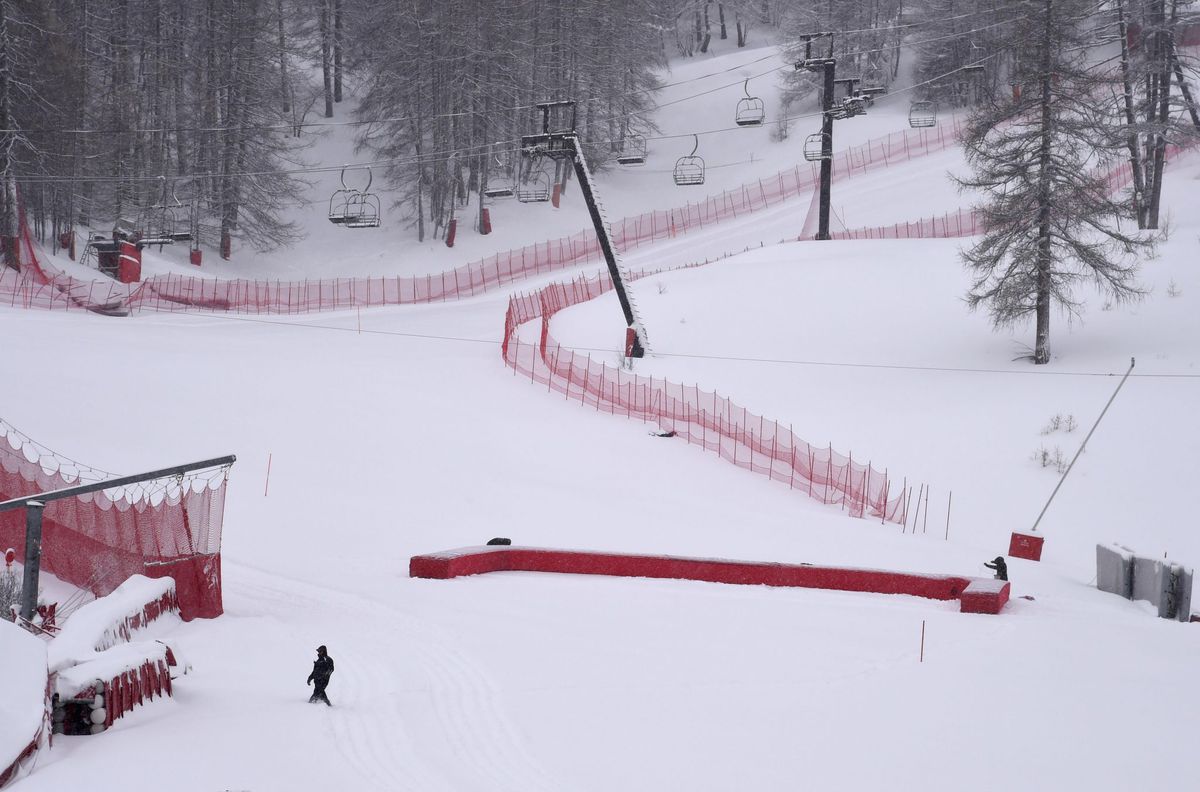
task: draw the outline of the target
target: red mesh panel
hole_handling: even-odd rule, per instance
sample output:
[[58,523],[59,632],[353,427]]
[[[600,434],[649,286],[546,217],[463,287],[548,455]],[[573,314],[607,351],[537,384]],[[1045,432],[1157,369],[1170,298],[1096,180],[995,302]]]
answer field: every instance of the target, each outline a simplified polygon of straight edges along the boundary
[[[220,577],[220,549],[225,493],[224,471],[210,474],[211,480],[194,479],[153,484],[113,501],[103,492],[48,502],[43,513],[42,567],[66,582],[101,596],[108,594],[131,575],[172,576],[176,581],[182,618],[215,617],[222,612]],[[67,487],[79,482],[48,471],[46,452],[10,432],[7,439],[0,425],[0,501]],[[0,513],[0,547],[14,547],[23,558],[25,542],[25,519],[23,509]]]
[[[107,280],[79,280],[46,269],[35,257],[32,237],[22,215],[21,273],[0,269],[0,303],[29,308],[80,309],[104,313],[145,309],[159,311],[204,310],[291,314],[359,307],[436,302],[468,297],[529,277],[602,260],[593,230],[504,252],[436,275],[343,278],[314,281],[269,281],[219,280],[174,275],[156,276],[133,286]],[[807,163],[684,206],[626,217],[609,226],[618,253],[763,209],[816,189],[819,176],[819,164]],[[961,126],[956,118],[951,124],[922,129],[907,129],[834,155],[834,179],[850,178],[955,146]],[[834,232],[834,238],[907,238],[967,236],[981,231],[973,211],[962,210],[936,218],[887,226]],[[1107,179],[1113,192],[1127,187],[1131,180],[1128,163],[1114,167]],[[1169,145],[1167,157],[1177,155],[1184,147]]]
[[[149,309],[158,311],[205,310],[290,314],[357,307],[436,302],[472,296],[521,279],[603,259],[593,230],[500,253],[437,275],[343,278],[303,282],[219,280],[173,275],[151,277],[136,286],[106,281],[81,281],[47,270],[37,261],[27,225],[23,227],[23,257],[28,259],[25,276],[0,274],[0,300],[19,306],[100,311]],[[814,189],[819,182],[819,166],[807,163],[683,206],[625,217],[609,226],[615,248],[619,253],[773,206]],[[955,146],[960,122],[927,129],[907,129],[839,153],[834,158],[834,178],[848,178]]]

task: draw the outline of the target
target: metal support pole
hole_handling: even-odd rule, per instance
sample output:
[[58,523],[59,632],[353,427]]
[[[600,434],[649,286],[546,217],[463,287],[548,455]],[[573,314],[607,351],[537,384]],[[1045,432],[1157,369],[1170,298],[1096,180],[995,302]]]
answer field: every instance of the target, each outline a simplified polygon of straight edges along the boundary
[[[565,142],[571,149],[571,160],[585,203],[588,208],[610,276],[628,327],[635,327],[635,317],[617,261],[607,225],[600,211],[594,195],[589,171],[585,162],[581,144],[575,134],[566,137]],[[644,357],[644,345],[639,331],[635,335],[631,356],[637,358]]]
[[[645,340],[639,327],[619,267],[607,224],[598,205],[590,173],[581,143],[575,130],[575,102],[568,100],[537,104],[542,113],[542,134],[522,136],[521,143],[524,156],[548,156],[556,162],[556,169],[563,159],[569,159],[579,182],[581,191],[595,230],[599,244],[628,327],[634,330],[630,350],[630,357],[643,358],[645,351]],[[555,107],[570,107],[572,114],[569,130],[550,131],[550,110]]]
[[822,128],[822,155],[820,177],[819,220],[818,231],[815,238],[819,240],[830,240],[829,222],[830,218],[834,119],[832,114],[835,86],[835,69],[836,63],[831,57],[823,65]]
[[27,622],[31,621],[36,612],[38,595],[42,536],[42,520],[44,503],[40,501],[27,501],[26,506],[26,534],[22,592],[20,610],[20,618]]
[[1069,474],[1091,437],[1133,370],[1135,365],[1135,358],[1131,358],[1130,366],[1087,435],[1069,464],[1032,527],[1031,532],[1036,533],[1037,528],[1054,498]]
[[82,495],[144,481],[187,473],[193,471],[232,465],[236,460],[235,455],[226,456],[162,469],[139,474],[121,477],[39,493],[35,495],[20,497],[0,502],[0,512],[21,508],[27,508],[29,504],[35,501],[43,502]]
[[1200,114],[1197,109],[1197,105],[1193,98],[1176,49],[1174,39],[1170,38],[1168,44],[1170,48],[1172,66],[1178,85],[1183,96],[1194,127],[1200,131]]

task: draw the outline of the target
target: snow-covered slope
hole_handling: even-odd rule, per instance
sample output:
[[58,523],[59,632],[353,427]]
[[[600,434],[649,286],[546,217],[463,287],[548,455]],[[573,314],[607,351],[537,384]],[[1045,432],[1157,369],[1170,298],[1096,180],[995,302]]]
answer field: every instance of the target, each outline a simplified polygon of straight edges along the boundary
[[44,727],[47,672],[47,659],[46,648],[42,641],[7,621],[0,619],[0,684],[4,693],[0,698],[0,783],[7,783],[29,772],[39,746],[43,747],[47,736]]
[[[194,666],[168,702],[132,714],[100,738],[62,738],[20,790],[58,789],[113,778],[115,788],[452,790],[867,789],[1159,789],[1185,778],[1200,712],[1200,690],[1191,682],[1200,633],[1091,586],[1093,543],[1113,540],[1195,564],[1200,551],[1187,520],[1190,482],[1200,470],[1200,438],[1190,417],[1200,384],[1195,189],[1196,157],[1172,165],[1167,199],[1176,231],[1144,274],[1154,293],[1136,307],[1092,305],[1082,325],[1056,327],[1054,362],[1035,374],[1014,358],[1025,335],[994,335],[960,303],[964,280],[953,241],[772,244],[799,233],[807,199],[637,252],[630,266],[693,261],[763,243],[763,248],[700,269],[649,278],[635,287],[657,350],[668,354],[638,362],[639,372],[713,387],[794,426],[798,435],[855,451],[892,475],[932,484],[928,517],[918,533],[850,517],[624,419],[591,412],[516,377],[499,360],[506,291],[454,303],[293,318],[147,314],[127,319],[0,308],[6,367],[37,386],[6,388],[3,416],[43,443],[109,470],[135,470],[234,452],[224,540],[225,617],[189,623],[169,638]],[[1035,517],[1057,477],[1028,459],[1041,446],[1072,454],[1133,354],[1145,375],[1129,382],[1047,517],[1045,561],[1009,563],[1015,599],[1000,617],[960,615],[956,604],[867,594],[509,573],[446,581],[408,579],[408,556],[508,536],[525,545],[832,564],[974,575]],[[441,270],[445,247],[403,245],[398,228],[360,234],[331,227],[315,208],[311,246],[254,261],[266,272],[318,277],[396,266]],[[958,207],[944,174],[962,161],[949,153],[837,185],[834,200],[854,225],[900,221]],[[643,172],[604,175],[605,202],[615,217],[681,201],[662,169],[677,153],[662,149]],[[554,333],[566,344],[615,350],[623,323],[607,297],[556,316]],[[756,155],[726,186],[794,163],[775,154],[764,130],[741,130],[704,150],[712,165]],[[675,132],[724,124],[741,85],[665,109],[659,125]],[[556,214],[498,216],[500,226],[543,237],[586,226],[583,208],[571,197]],[[329,709],[307,707],[304,681],[319,643],[336,659]],[[904,115],[884,109],[843,125],[846,144],[901,128]],[[455,263],[528,240],[515,233],[462,242]],[[732,53],[677,68],[673,76],[706,73],[769,53]],[[1075,433],[1039,434],[1054,414],[1075,416]],[[693,84],[697,90],[734,81],[726,75]]]

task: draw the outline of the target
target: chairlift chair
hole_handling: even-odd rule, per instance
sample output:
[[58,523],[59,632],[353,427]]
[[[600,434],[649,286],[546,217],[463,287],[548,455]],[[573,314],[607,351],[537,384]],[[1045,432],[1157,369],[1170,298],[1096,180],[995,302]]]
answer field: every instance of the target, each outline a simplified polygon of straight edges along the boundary
[[490,198],[506,198],[514,196],[514,190],[511,183],[506,182],[499,185],[486,187],[483,192],[484,196]]
[[343,224],[345,228],[374,228],[380,226],[380,204],[377,195],[365,192],[360,192],[347,200],[345,218]]
[[[370,192],[373,176],[371,169],[365,166],[347,166],[343,167],[340,176],[341,188],[335,191],[330,198],[328,218],[332,223],[348,228],[365,228],[378,227],[380,223],[380,203],[378,197]],[[348,170],[365,170],[367,175],[366,185],[361,188],[347,186],[346,177]]]
[[910,107],[908,119],[910,127],[915,128],[926,128],[936,126],[937,120],[937,106],[935,102],[931,101],[913,101]]
[[703,185],[705,179],[705,164],[703,159],[695,154],[698,148],[698,136],[694,134],[694,146],[691,154],[679,158],[675,165],[673,173],[674,183],[678,186]]
[[735,114],[735,122],[738,126],[749,127],[757,127],[762,125],[765,119],[765,107],[761,98],[751,96],[748,91],[748,77],[744,82],[744,91],[746,96],[738,102]]
[[483,191],[484,196],[490,198],[505,198],[512,197],[514,193],[514,188],[512,180],[508,175],[508,170],[501,161],[498,156],[495,160],[495,165],[499,168],[501,172],[506,174],[504,178],[499,179],[496,184],[488,184]]
[[637,134],[626,134],[616,159],[619,164],[629,166],[643,165],[646,159],[647,145],[645,137]]
[[358,195],[357,189],[339,189],[333,193],[330,199],[328,219],[333,223],[337,225],[344,225],[347,219],[349,203],[352,197]]
[[880,93],[886,92],[883,89],[885,75],[883,69],[877,65],[872,65],[863,70],[861,75],[860,86],[867,87],[878,88]]
[[551,196],[551,182],[548,174],[545,170],[539,169],[530,173],[528,178],[515,187],[514,192],[518,201],[524,203],[549,201]]
[[863,95],[859,94],[849,96],[845,97],[841,100],[841,104],[845,118],[852,118],[856,116],[865,114],[867,102]]
[[825,135],[821,131],[807,136],[804,142],[803,150],[803,154],[806,161],[820,161],[827,158],[825,143]]

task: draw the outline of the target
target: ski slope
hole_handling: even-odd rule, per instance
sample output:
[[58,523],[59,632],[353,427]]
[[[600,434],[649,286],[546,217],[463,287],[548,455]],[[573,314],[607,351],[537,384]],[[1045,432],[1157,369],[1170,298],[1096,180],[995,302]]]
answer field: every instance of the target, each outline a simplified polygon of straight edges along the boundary
[[[650,277],[634,286],[658,355],[636,363],[640,372],[714,388],[792,426],[812,443],[830,442],[933,489],[920,532],[854,519],[625,419],[593,412],[512,375],[498,351],[508,294],[573,274],[548,276],[460,302],[291,317],[144,314],[130,319],[0,308],[7,371],[3,417],[45,445],[111,471],[142,470],[233,452],[223,548],[226,615],[181,626],[167,637],[194,667],[169,700],[135,711],[99,738],[58,738],[20,792],[98,784],[111,789],[515,791],[873,789],[1160,789],[1186,776],[1200,718],[1200,690],[1192,681],[1200,629],[1151,617],[1150,607],[1095,591],[1094,543],[1113,540],[1196,564],[1200,547],[1188,520],[1189,485],[1200,470],[1200,438],[1191,415],[1200,398],[1196,188],[1200,157],[1173,164],[1165,198],[1175,230],[1143,274],[1153,291],[1143,303],[1104,310],[1097,299],[1075,327],[1056,319],[1053,362],[1037,375],[1014,360],[1030,330],[997,335],[960,303],[965,281],[953,240],[779,244],[799,233],[807,198],[636,251],[629,267],[681,264],[753,249],[702,268]],[[409,556],[508,536],[525,545],[986,575],[982,562],[1006,551],[1009,531],[1027,529],[1058,478],[1028,458],[1041,444],[1072,453],[1134,354],[1141,376],[1127,384],[1045,521],[1044,562],[1010,561],[1014,600],[1000,617],[960,615],[956,603],[856,593],[511,573],[439,582],[407,578]],[[326,223],[321,186],[297,216],[313,233],[304,247],[202,267],[203,272],[309,277],[437,271],[519,243],[578,230],[588,222],[574,192],[559,209],[505,205],[492,238],[463,234],[457,248],[413,244],[398,225],[352,233]],[[836,185],[834,204],[851,225],[896,222],[956,209],[961,200],[946,177],[962,156],[951,151]],[[709,163],[756,161],[711,172],[713,192],[796,163],[801,140],[770,144],[767,128],[705,138]],[[641,172],[604,173],[599,184],[612,217],[687,201],[662,173],[677,153],[663,147]],[[615,357],[624,327],[611,295],[558,314],[553,329],[560,342]],[[675,132],[726,125],[741,84],[663,110],[660,127]],[[675,67],[671,79],[733,70],[664,92],[662,100],[737,80],[763,49],[722,54]],[[308,707],[304,681],[319,643],[336,659],[331,709]],[[905,114],[885,108],[839,126],[839,147],[899,129]],[[345,162],[350,140],[330,134],[310,154]],[[1076,433],[1039,434],[1054,413],[1075,415]]]

